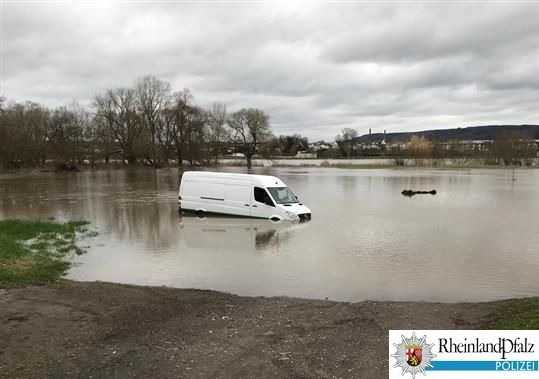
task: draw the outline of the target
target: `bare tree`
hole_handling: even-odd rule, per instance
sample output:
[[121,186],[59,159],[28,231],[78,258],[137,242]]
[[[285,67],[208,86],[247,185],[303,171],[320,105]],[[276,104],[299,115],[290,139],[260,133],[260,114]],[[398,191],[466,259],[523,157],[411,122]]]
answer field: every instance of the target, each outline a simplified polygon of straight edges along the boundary
[[170,100],[170,84],[153,76],[145,76],[138,81],[136,87],[137,103],[139,108],[142,124],[150,136],[150,157],[146,157],[150,164],[157,168],[159,162],[158,145],[162,146],[163,138],[165,137],[164,130],[164,120],[162,114],[166,108]]
[[341,154],[346,157],[350,157],[352,155],[354,143],[352,140],[358,136],[357,130],[350,128],[343,128],[340,133],[335,138],[338,147]]
[[171,100],[167,105],[167,106],[164,110],[160,112],[160,120],[161,130],[159,134],[159,141],[164,161],[168,164],[171,158],[171,156],[175,147],[174,141],[175,141],[174,135],[175,129],[175,115],[173,106],[174,102],[172,97]]
[[252,166],[252,158],[254,154],[256,154],[259,144],[267,137],[271,135],[271,131],[269,123],[269,118],[262,110],[250,108],[248,109],[242,109],[232,114],[228,120],[228,124],[231,128],[233,132],[232,138],[234,143],[238,146],[240,151],[244,154],[247,161],[247,166],[249,170]]
[[187,90],[176,93],[173,107],[171,120],[173,145],[174,145],[179,166],[183,166],[183,161],[188,160],[191,166],[197,163],[202,163],[208,155],[204,148],[207,146],[207,113],[201,108],[193,105],[191,93]]
[[56,160],[75,164],[76,162],[81,163],[82,159],[82,154],[83,130],[77,119],[76,114],[64,106],[54,109],[51,115],[49,123],[48,138],[49,145],[52,150],[53,155]]
[[169,131],[173,142],[179,167],[183,167],[184,153],[187,139],[189,134],[189,130],[193,117],[193,110],[194,106],[192,105],[193,97],[188,89],[184,89],[183,91],[176,92],[173,98],[173,102],[169,111],[170,123],[167,125],[170,127]]
[[226,105],[221,103],[214,103],[207,113],[208,133],[208,141],[212,150],[215,163],[217,163],[218,158],[222,153],[222,146],[229,138],[229,134],[226,127],[227,117]]
[[49,111],[38,104],[30,102],[22,104],[15,103],[5,106],[0,114],[0,141],[2,142],[0,148],[0,162],[4,167],[11,168],[15,168],[27,165],[39,165],[45,162],[46,156],[47,134],[48,127]]
[[493,152],[496,158],[502,160],[504,165],[513,165],[517,159],[521,158],[519,152],[519,148],[520,134],[507,130],[500,130],[496,135],[493,145]]
[[358,136],[358,132],[354,129],[350,128],[343,128],[340,133],[336,136],[335,140],[339,142],[342,141],[347,141],[357,137]]
[[139,138],[143,131],[143,126],[137,113],[136,92],[132,89],[119,88],[114,90],[108,90],[104,95],[95,97],[95,105],[97,110],[96,117],[100,118],[109,130],[114,140],[120,147],[124,161],[126,161],[130,164],[135,162],[137,157],[136,148]]
[[191,108],[187,126],[187,140],[186,138],[187,146],[188,158],[192,167],[195,163],[208,163],[206,158],[209,157],[209,153],[207,149],[204,148],[208,146],[207,135],[207,113],[201,108],[196,106]]
[[292,135],[281,135],[278,137],[273,139],[273,143],[275,146],[279,154],[293,156],[297,154],[297,152],[304,150],[308,150],[309,146],[307,138],[302,136],[299,134]]

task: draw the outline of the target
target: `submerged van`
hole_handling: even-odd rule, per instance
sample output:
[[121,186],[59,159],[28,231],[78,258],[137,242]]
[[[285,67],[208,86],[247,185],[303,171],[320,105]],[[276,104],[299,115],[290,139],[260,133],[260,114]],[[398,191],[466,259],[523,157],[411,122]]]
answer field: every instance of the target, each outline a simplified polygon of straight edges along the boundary
[[300,203],[296,195],[279,179],[273,176],[197,171],[183,172],[179,190],[179,205],[181,210],[193,211],[200,214],[209,213],[223,214],[276,220],[306,221],[311,219],[311,211],[304,204]]

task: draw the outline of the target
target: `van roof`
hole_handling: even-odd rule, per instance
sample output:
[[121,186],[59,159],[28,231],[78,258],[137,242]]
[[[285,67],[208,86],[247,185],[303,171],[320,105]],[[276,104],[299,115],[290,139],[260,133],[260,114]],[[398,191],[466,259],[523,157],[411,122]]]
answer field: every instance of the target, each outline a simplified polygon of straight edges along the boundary
[[182,180],[190,178],[211,179],[227,179],[236,181],[247,182],[253,184],[259,185],[265,187],[283,187],[287,185],[280,179],[276,177],[264,175],[246,174],[234,173],[220,172],[198,171],[185,171],[182,176]]

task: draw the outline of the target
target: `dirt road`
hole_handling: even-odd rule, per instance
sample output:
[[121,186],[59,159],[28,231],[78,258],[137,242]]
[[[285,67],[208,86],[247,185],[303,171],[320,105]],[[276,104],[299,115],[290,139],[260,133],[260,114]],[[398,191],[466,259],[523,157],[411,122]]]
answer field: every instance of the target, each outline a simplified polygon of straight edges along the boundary
[[431,328],[477,328],[487,319],[497,303],[469,304],[397,303],[381,302],[344,303],[283,298],[250,298],[209,291],[130,286],[104,283],[86,283],[65,281],[55,286],[0,290],[0,378],[305,378],[387,378],[388,329]]

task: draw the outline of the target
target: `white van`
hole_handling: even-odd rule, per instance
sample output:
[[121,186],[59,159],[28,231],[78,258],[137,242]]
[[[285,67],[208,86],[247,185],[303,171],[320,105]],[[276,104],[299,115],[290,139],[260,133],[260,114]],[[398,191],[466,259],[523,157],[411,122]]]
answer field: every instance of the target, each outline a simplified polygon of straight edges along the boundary
[[179,205],[182,210],[193,211],[200,214],[209,213],[224,214],[275,220],[295,220],[306,221],[311,219],[311,210],[299,202],[296,195],[279,179],[273,176],[197,171],[183,172],[179,190]]

